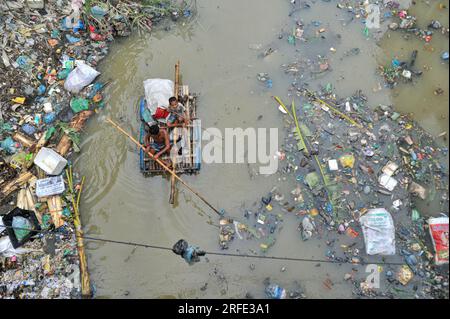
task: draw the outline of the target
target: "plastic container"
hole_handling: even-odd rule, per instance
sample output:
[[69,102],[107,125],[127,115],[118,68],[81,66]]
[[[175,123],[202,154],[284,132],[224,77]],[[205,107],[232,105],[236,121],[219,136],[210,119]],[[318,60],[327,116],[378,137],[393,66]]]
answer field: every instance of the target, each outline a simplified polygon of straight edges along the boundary
[[35,159],[34,158],[34,163],[42,169],[49,175],[59,175],[67,164],[67,160],[51,149],[43,147],[38,153]]
[[64,192],[65,191],[65,187],[63,178],[60,174],[59,176],[42,179],[38,179],[36,182],[36,196],[41,197],[45,197],[60,194]]

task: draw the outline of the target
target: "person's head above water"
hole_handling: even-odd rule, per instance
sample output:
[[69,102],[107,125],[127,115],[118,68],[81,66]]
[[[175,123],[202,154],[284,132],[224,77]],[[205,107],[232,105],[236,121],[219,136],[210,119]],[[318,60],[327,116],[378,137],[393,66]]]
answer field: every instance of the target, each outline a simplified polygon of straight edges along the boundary
[[170,98],[169,97],[169,102],[170,106],[175,106],[173,107],[177,106],[178,102],[177,98],[174,96]]
[[159,126],[156,124],[155,124],[149,127],[149,133],[152,135],[157,135],[159,132]]

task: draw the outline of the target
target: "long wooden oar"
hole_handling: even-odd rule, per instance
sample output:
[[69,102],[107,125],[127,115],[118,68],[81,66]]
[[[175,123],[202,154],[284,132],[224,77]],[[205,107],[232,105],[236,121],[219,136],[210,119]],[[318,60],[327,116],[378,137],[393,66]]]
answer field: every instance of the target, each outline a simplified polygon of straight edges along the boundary
[[[179,177],[175,172],[165,165],[162,161],[157,158],[153,157],[155,156],[149,152],[147,152],[148,155],[160,165],[168,172],[177,180],[181,183],[189,190],[193,193],[209,207],[220,216],[222,215],[218,209],[217,209],[209,203],[206,199],[190,186]],[[133,137],[124,130],[117,124],[109,118],[105,120],[110,123],[112,125],[118,130],[129,138],[129,139],[143,150],[145,151],[145,147],[141,144]]]

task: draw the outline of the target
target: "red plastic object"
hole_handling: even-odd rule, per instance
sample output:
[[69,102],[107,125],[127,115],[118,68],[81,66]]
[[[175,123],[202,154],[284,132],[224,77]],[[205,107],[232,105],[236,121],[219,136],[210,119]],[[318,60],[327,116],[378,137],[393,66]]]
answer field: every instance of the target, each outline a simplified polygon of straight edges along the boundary
[[156,110],[154,115],[153,116],[154,119],[160,119],[167,118],[167,117],[169,114],[169,112],[165,109],[158,107]]

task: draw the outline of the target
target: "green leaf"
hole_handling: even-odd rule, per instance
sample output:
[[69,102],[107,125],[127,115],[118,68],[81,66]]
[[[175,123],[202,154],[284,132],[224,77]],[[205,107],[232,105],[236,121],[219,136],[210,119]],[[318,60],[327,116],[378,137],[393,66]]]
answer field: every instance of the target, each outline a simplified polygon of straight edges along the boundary
[[46,130],[45,135],[45,140],[48,141],[56,131],[55,127],[51,126],[53,127],[50,127],[50,128]]
[[299,123],[300,129],[305,136],[307,137],[311,137],[313,136],[311,132],[308,127],[304,124],[303,123]]

